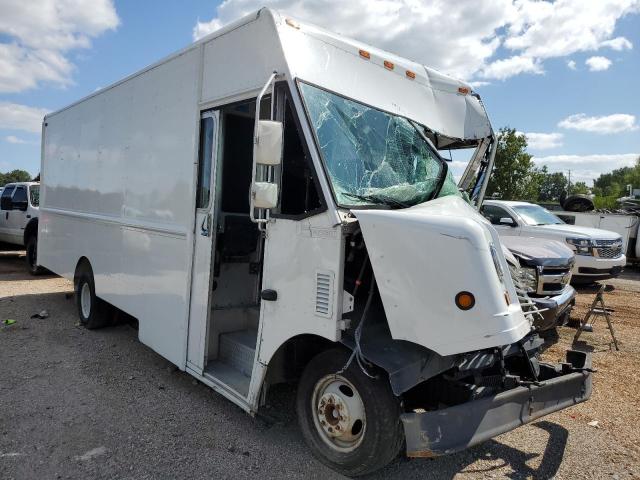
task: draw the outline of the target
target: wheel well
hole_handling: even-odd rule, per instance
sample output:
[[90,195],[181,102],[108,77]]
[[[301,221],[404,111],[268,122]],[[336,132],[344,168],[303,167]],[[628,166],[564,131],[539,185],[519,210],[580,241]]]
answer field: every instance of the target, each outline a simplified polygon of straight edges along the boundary
[[77,283],[77,279],[80,273],[88,271],[92,274],[93,274],[91,265],[89,261],[86,257],[82,256],[78,261],[75,268],[74,277],[74,287]]
[[322,352],[334,348],[342,348],[349,351],[347,347],[340,343],[330,341],[325,338],[311,334],[303,334],[289,339],[279,347],[269,361],[268,371],[266,381],[267,385],[272,385],[285,382],[297,382],[301,375],[304,369],[313,357]]
[[29,238],[33,235],[37,237],[38,229],[38,218],[32,218],[28,223],[25,228],[24,234],[23,237],[23,242],[26,247]]

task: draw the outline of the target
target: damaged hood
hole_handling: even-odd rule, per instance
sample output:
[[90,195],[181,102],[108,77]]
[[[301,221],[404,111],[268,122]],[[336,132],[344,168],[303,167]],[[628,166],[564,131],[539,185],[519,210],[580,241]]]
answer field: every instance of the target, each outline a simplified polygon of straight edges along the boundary
[[[459,197],[447,196],[405,209],[393,210],[352,210],[359,222],[375,274],[392,338],[414,342],[443,355],[462,353],[516,342],[529,332],[531,326],[522,313],[496,231],[478,212]],[[464,291],[471,292],[475,298],[475,305],[466,311],[458,308],[455,300],[457,294]]]
[[563,267],[572,265],[574,260],[574,252],[566,245],[558,241],[541,238],[511,236],[501,237],[502,244],[526,263],[532,266],[552,266]]
[[621,239],[620,235],[614,232],[595,228],[564,224],[552,224],[548,225],[539,225],[534,228],[542,230],[539,231],[546,231],[551,233],[555,233],[559,235],[565,235],[568,237],[587,237],[592,239],[605,240],[612,240]]

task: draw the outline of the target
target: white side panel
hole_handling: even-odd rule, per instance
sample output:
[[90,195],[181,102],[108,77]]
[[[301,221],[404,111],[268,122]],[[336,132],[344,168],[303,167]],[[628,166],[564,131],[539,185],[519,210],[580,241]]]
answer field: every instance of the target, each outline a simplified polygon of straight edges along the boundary
[[[340,339],[337,323],[341,314],[342,290],[342,239],[340,229],[331,225],[332,216],[326,214],[322,214],[299,221],[279,219],[268,225],[268,234],[265,247],[262,288],[275,290],[278,296],[277,301],[262,301],[259,337],[259,361],[267,365],[277,348],[290,338],[302,334],[315,334],[335,341]],[[318,314],[316,310],[317,288],[316,277],[317,271],[333,278],[332,286],[330,314]]]
[[197,109],[200,50],[193,49],[46,118],[42,180],[39,258],[40,264],[71,279],[79,257],[86,256],[93,265],[97,295],[139,319],[139,339],[183,369],[185,364],[188,304],[193,227],[196,138],[199,118]]
[[206,102],[226,97],[230,97],[241,92],[261,88],[275,69],[281,74],[287,71],[279,39],[273,22],[266,11],[260,17],[204,44],[204,66],[202,88],[202,101]]
[[[507,268],[497,233],[473,208],[457,197],[444,197],[411,208],[399,210],[354,210],[359,221],[375,274],[389,325],[393,338],[414,342],[444,355],[460,353],[514,343],[530,331],[530,325],[522,313]],[[464,312],[455,305],[455,296],[462,291],[470,292],[475,296],[476,306]],[[503,270],[504,287],[500,282],[489,247],[493,243]],[[503,295],[507,289],[511,302],[508,306]]]

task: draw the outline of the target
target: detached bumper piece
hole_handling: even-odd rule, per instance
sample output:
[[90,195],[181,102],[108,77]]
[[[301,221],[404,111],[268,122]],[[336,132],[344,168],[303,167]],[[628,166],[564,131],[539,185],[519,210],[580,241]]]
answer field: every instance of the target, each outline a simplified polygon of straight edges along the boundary
[[480,443],[551,413],[558,411],[585,401],[591,396],[592,388],[591,358],[589,353],[574,351],[567,351],[567,362],[559,365],[541,364],[541,378],[546,378],[538,382],[521,385],[494,395],[433,411],[406,413],[401,415],[406,439],[407,457],[432,457],[457,452]]

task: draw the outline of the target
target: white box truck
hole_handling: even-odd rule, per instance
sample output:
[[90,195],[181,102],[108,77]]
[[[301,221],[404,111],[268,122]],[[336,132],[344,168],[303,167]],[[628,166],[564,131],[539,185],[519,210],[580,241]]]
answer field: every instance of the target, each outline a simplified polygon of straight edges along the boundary
[[[466,85],[419,64],[263,9],[206,37],[182,51],[44,118],[39,264],[74,281],[79,318],[89,329],[107,324],[109,311],[116,307],[138,319],[140,341],[253,415],[264,404],[269,386],[281,382],[297,382],[297,410],[302,433],[311,450],[323,462],[348,476],[368,473],[389,463],[405,445],[408,456],[423,457],[456,452],[549,413],[586,400],[591,394],[590,356],[570,350],[563,364],[540,363],[536,355],[541,344],[519,302],[494,228],[463,197],[468,193],[481,200],[494,154],[495,138],[480,98]],[[438,149],[476,148],[460,193]]]

